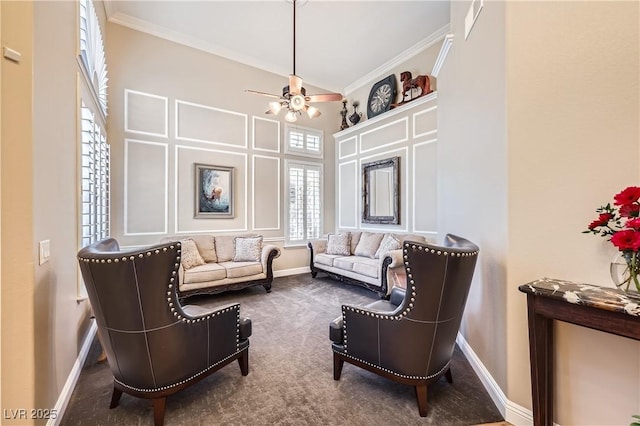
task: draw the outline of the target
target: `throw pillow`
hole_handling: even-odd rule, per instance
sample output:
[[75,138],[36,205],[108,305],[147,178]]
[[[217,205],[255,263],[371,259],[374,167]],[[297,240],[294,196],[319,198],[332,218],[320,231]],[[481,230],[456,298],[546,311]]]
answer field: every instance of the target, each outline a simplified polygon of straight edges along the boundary
[[375,258],[376,252],[384,236],[385,235],[381,233],[363,232],[361,236],[357,246],[354,254],[357,256],[362,256],[371,258]]
[[263,236],[259,236],[257,237],[235,237],[235,254],[233,260],[234,262],[249,261],[261,261],[262,244]]
[[209,262],[217,263],[218,259],[216,253],[215,240],[213,235],[194,235],[190,237],[195,243],[199,253],[204,261],[208,263]]
[[186,239],[181,241],[181,263],[184,269],[189,269],[200,265],[204,265],[205,263],[200,254],[194,241],[190,239]]
[[388,251],[396,250],[401,248],[401,243],[396,237],[391,234],[386,234],[383,239],[378,249],[375,254],[375,257],[378,258],[385,255]]
[[328,242],[326,252],[328,254],[334,255],[349,256],[350,254],[350,234],[348,233],[330,234],[328,236]]

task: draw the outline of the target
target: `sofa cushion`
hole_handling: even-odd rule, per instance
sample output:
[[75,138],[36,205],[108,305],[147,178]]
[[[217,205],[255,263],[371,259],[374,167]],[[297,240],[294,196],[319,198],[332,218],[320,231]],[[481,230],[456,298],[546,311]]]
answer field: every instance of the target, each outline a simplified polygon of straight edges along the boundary
[[386,234],[382,240],[378,249],[375,254],[375,258],[379,258],[384,255],[388,252],[392,250],[396,250],[401,248],[401,243],[394,235],[390,234]]
[[235,262],[244,262],[248,261],[253,262],[261,261],[262,244],[263,238],[262,236],[257,236],[255,237],[236,237],[234,241],[235,247],[235,252],[233,260]]
[[319,254],[315,256],[314,257],[314,263],[316,263],[329,266],[333,266],[334,262],[334,259],[342,257],[338,255],[333,255],[322,253]]
[[378,278],[380,269],[379,261],[375,259],[366,258],[362,257],[358,257],[353,264],[353,272],[354,272],[374,278]]
[[350,234],[348,233],[330,234],[328,236],[328,241],[326,253],[332,255],[350,256]]
[[376,252],[384,236],[384,233],[363,232],[361,236],[357,246],[354,254],[358,256],[363,256],[371,258],[375,258]]
[[190,237],[195,243],[200,254],[202,258],[206,262],[218,262],[215,247],[215,240],[213,235],[194,235]]
[[243,277],[262,273],[263,271],[261,262],[223,262],[223,263],[218,264],[226,269],[226,276],[229,278],[239,278]]
[[344,270],[352,271],[353,269],[353,265],[355,261],[354,258],[356,256],[350,256],[346,257],[339,257],[335,259],[334,260],[333,266]]
[[205,262],[202,258],[200,254],[194,241],[190,239],[186,239],[181,241],[181,264],[185,270],[193,268],[193,267],[205,264]]
[[362,232],[350,232],[350,237],[351,235],[350,242],[350,246],[351,254],[355,254],[355,250],[360,239],[362,234]]
[[216,263],[208,263],[203,265],[197,266],[185,271],[183,283],[187,284],[191,284],[225,279],[227,275],[224,267]]
[[235,236],[231,235],[224,235],[220,236],[215,236],[215,244],[218,262],[223,262],[230,261],[234,258],[235,250],[234,244]]

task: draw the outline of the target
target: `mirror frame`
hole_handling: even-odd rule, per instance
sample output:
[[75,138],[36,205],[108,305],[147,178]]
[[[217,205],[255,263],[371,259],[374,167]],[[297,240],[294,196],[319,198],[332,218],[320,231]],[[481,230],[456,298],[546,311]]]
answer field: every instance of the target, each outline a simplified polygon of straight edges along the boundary
[[[362,222],[374,224],[400,224],[400,156],[391,158],[362,164],[362,180],[363,184],[362,195],[363,199]],[[370,172],[378,169],[393,167],[393,216],[372,216],[370,208],[370,199],[371,183],[369,177]]]

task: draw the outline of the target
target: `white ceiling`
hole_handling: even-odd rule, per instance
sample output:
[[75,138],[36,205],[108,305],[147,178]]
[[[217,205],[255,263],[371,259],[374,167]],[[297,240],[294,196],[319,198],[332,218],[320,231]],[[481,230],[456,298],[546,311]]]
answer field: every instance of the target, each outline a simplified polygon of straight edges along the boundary
[[[331,91],[344,92],[356,88],[362,80],[376,71],[382,70],[401,55],[421,47],[436,34],[443,32],[449,23],[449,1],[425,0],[421,1],[379,0],[342,1],[332,0],[298,0],[296,8],[296,73],[307,83]],[[293,72],[293,8],[291,0],[233,1],[210,0],[206,1],[159,1],[151,0],[137,1],[105,0],[105,8],[110,21],[210,52],[246,64],[285,76]]]

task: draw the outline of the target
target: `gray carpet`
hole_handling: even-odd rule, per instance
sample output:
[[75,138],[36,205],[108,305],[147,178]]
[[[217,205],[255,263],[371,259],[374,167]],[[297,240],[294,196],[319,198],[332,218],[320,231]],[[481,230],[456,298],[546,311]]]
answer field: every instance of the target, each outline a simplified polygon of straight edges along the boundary
[[[341,314],[341,304],[364,304],[378,299],[374,293],[358,287],[346,285],[327,278],[312,279],[309,274],[275,279],[271,294],[258,287],[212,296],[191,298],[189,303],[211,307],[231,301],[240,301],[242,315],[252,318],[253,332],[249,354],[249,376],[242,377],[236,361],[193,386],[168,398],[165,419],[165,425],[437,425],[466,425],[502,421],[502,417],[460,350],[456,348],[451,368],[454,381],[451,385],[444,378],[428,387],[429,416],[424,418],[419,417],[413,387],[396,383],[346,363],[340,381],[334,381],[332,374],[332,353],[328,333],[328,323]],[[61,425],[148,425],[153,423],[152,402],[123,394],[118,408],[109,409],[112,387],[112,377],[107,363],[96,363],[101,348],[94,342],[66,411],[61,421]]]

